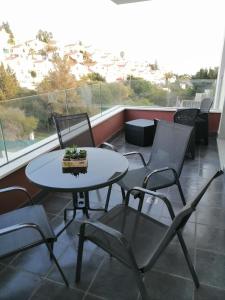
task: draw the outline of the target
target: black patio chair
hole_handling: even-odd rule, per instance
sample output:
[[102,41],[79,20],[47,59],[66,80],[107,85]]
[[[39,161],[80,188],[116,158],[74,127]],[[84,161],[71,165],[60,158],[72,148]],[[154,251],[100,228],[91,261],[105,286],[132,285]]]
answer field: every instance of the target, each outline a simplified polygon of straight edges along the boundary
[[213,103],[213,99],[211,98],[204,98],[201,102],[201,103],[198,116],[195,122],[195,137],[197,142],[203,140],[206,146],[207,144],[208,146],[208,122],[209,112],[211,107]]
[[16,254],[20,252],[42,244],[45,244],[50,254],[50,258],[54,261],[66,285],[68,286],[68,282],[53,252],[53,246],[55,241],[56,243],[57,238],[62,231],[61,231],[56,235],[48,221],[48,219],[44,209],[42,205],[34,205],[30,196],[26,189],[21,187],[16,186],[0,189],[0,194],[14,192],[18,192],[23,193],[29,198],[30,205],[25,207],[14,210],[0,215],[0,259]]
[[[195,108],[191,108],[187,109],[178,109],[174,115],[174,122],[177,123],[194,127],[196,119],[199,113],[199,110]],[[187,150],[187,154],[188,156],[190,152],[190,154],[193,160],[195,157],[195,130],[193,130],[192,135],[191,134],[189,145]]]
[[[129,190],[135,186],[139,186],[151,190],[155,191],[159,189],[171,186],[175,184],[178,186],[179,192],[183,203],[185,206],[185,198],[180,183],[179,178],[182,168],[186,151],[188,146],[193,127],[171,122],[163,121],[158,121],[158,122],[149,161],[146,163],[143,156],[140,152],[132,152],[124,154],[126,156],[139,155],[144,166],[138,169],[128,170],[127,174],[117,183],[121,186],[121,188],[123,199],[125,199],[125,191]],[[143,197],[139,192],[133,192],[135,198],[138,197]]]
[[[56,127],[60,145],[61,149],[75,145],[79,147],[96,147],[90,122],[89,117],[87,113],[82,113],[70,115],[61,115],[52,113],[52,116]],[[66,208],[64,212],[64,220],[68,219],[67,218],[67,211],[73,211],[73,218],[75,218],[77,208],[78,209],[82,209],[88,218],[89,216],[88,211],[91,210],[98,211],[104,209],[91,208],[89,202],[89,193],[85,191],[84,196],[84,201],[78,201],[78,197],[77,193],[72,193],[73,197],[73,209]],[[105,212],[107,209],[112,187],[109,185],[106,202],[105,208]],[[114,151],[117,151],[115,147],[108,143],[105,142],[100,145],[100,147],[107,147]],[[83,196],[81,193],[81,199]]]
[[[182,249],[196,288],[199,288],[199,282],[186,245],[182,235],[182,231],[187,222],[213,179],[224,172],[218,171],[208,182],[194,200],[187,203],[185,207],[175,216],[171,203],[164,195],[138,187],[135,187],[127,193],[125,204],[117,205],[104,215],[97,221],[89,221],[83,222],[80,228],[77,262],[76,273],[76,282],[80,282],[81,272],[84,241],[89,240],[97,245],[131,269],[143,300],[150,299],[146,288],[143,279],[145,272],[150,271],[160,256],[175,236],[177,236]],[[153,196],[164,202],[168,209],[172,221],[172,225],[168,226],[145,214],[129,206],[129,197],[133,190]]]

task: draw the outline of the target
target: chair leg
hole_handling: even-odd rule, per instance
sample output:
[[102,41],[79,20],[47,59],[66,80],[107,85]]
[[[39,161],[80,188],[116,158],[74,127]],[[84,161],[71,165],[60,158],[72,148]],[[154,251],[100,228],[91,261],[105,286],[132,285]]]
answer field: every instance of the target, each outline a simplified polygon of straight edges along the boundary
[[143,193],[137,198],[139,198],[138,211],[142,212],[141,211],[143,206],[144,198],[144,194]]
[[52,255],[54,248],[54,242],[50,242],[49,245],[52,251],[51,253],[50,251],[50,259],[52,260],[53,259]]
[[178,178],[176,183],[178,187],[178,188],[181,198],[183,205],[186,205],[186,201],[181,187],[179,179]]
[[125,201],[126,194],[124,188],[121,187],[121,190],[123,202]]
[[110,185],[108,189],[106,201],[105,206],[105,212],[107,212],[110,198],[112,187],[112,185]]
[[65,208],[64,213],[64,222],[66,222],[67,218],[67,210]]
[[76,215],[76,210],[78,203],[78,197],[77,193],[72,193],[73,209],[71,208],[66,208],[64,211],[64,222],[68,221],[67,220],[67,211],[71,211],[71,210],[73,211],[73,215],[72,219],[74,219]]
[[138,287],[141,295],[142,300],[149,300],[149,296],[147,290],[143,281],[143,275],[139,270],[135,269],[133,269],[133,273],[135,277],[137,284]]
[[89,200],[89,192],[85,192],[84,194],[85,206],[83,210],[84,213],[89,220],[89,215],[88,211],[90,207]]
[[66,286],[70,287],[69,286],[69,284],[59,264],[50,246],[46,241],[45,243],[49,251],[50,255],[50,256],[54,261],[54,262],[56,265],[62,277],[64,282],[65,282]]
[[80,232],[79,239],[78,249],[77,260],[76,272],[76,276],[75,280],[77,284],[80,281],[82,265],[83,253],[84,239],[85,241],[84,236],[84,229],[82,228]]
[[180,243],[186,260],[191,274],[196,287],[197,288],[199,288],[200,285],[199,282],[196,272],[193,265],[189,254],[185,243],[182,235],[179,231],[177,234],[177,235]]

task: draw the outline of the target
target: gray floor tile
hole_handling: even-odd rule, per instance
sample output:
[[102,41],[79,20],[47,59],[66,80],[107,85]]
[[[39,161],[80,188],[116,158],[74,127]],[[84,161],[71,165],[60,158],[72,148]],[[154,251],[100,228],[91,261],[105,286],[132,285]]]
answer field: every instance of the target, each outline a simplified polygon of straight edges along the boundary
[[57,283],[52,282],[48,280],[43,280],[41,283],[40,287],[38,289],[34,294],[31,299],[32,300],[50,300],[48,299],[57,300],[82,300],[84,295],[84,293],[83,292],[76,289],[73,289]]
[[170,275],[165,273],[161,273],[154,271],[150,271],[145,277],[145,284],[147,287],[149,295],[149,300],[192,300],[193,292],[193,283],[189,280],[184,279]]
[[[17,268],[35,273],[43,277],[54,264],[53,260],[50,259],[50,256],[47,248],[44,244],[39,246],[35,247],[25,251],[19,254],[15,260],[11,263],[12,266]],[[62,254],[65,249],[66,245],[62,243],[55,243],[54,252],[55,256],[58,257]]]
[[217,227],[215,228],[225,229],[225,209],[210,207],[200,206],[202,207],[198,207],[197,212],[197,223],[201,224],[208,225],[211,227]]
[[87,294],[83,300],[108,300],[105,298],[101,297],[88,294]]
[[2,272],[0,274],[0,299],[3,300],[10,300],[14,299],[19,300],[28,300],[35,288],[37,288],[40,282],[40,277],[31,273],[26,272],[9,268],[7,268]]
[[212,228],[209,226],[198,224],[197,225],[197,234],[196,239],[197,243],[197,247],[200,248],[213,251],[220,252],[222,253],[220,254],[225,254],[225,230],[223,230],[216,228]]
[[211,252],[209,252],[201,250],[197,250],[196,267],[196,269],[200,282],[207,285],[211,285],[216,287],[225,289],[225,256]]
[[204,286],[206,285],[201,285],[200,288],[195,290],[195,300],[224,300],[225,298],[225,290],[219,289],[214,287]]
[[221,208],[225,209],[225,198],[224,193],[220,192],[213,192],[209,189],[206,194],[205,194],[201,200],[201,201],[199,205],[200,207],[203,206],[219,208]]
[[[85,242],[84,250],[83,255],[83,262],[82,267],[81,280],[79,284],[75,284],[75,275],[77,255],[77,246],[71,245],[67,249],[60,259],[59,258],[59,263],[63,270],[68,280],[70,285],[84,291],[88,288],[94,276],[98,269],[99,264],[104,260],[105,254],[102,250],[90,242]],[[47,277],[52,280],[63,283],[63,281],[58,271],[55,266],[50,272]]]
[[47,196],[41,203],[44,207],[47,213],[56,214],[58,214],[70,201],[70,200],[59,196],[57,192],[57,194],[51,193],[48,198]]
[[[171,274],[187,278],[191,278],[191,275],[186,261],[180,245],[174,243],[169,245],[165,251],[163,252],[154,266],[154,269]],[[193,257],[194,255],[194,250],[192,249],[188,249],[192,261],[194,261]]]
[[138,295],[138,291],[136,283],[133,276],[132,272],[119,262],[116,260],[108,257],[104,262],[93,283],[89,291],[92,293],[107,299],[109,300],[120,299],[126,300],[137,299]]

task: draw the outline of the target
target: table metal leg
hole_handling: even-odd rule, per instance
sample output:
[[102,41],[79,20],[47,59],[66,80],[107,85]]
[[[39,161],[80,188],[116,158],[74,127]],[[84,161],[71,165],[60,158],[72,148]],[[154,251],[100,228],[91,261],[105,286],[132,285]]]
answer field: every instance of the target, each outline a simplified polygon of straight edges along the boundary
[[112,187],[110,184],[107,194],[107,196],[105,208],[92,208],[90,207],[89,196],[89,191],[81,192],[79,193],[80,197],[82,194],[82,197],[81,202],[78,198],[78,193],[72,193],[73,201],[73,208],[66,208],[64,211],[64,220],[66,223],[67,217],[67,212],[69,211],[73,211],[72,221],[75,218],[76,214],[76,212],[78,209],[83,211],[87,218],[89,218],[89,210],[92,211],[107,211],[108,207],[109,200],[111,192]]

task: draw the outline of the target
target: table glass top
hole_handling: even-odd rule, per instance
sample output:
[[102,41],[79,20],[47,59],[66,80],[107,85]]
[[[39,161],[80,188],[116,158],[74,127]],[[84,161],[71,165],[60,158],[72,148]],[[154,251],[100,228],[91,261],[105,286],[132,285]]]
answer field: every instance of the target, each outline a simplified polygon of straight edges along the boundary
[[43,188],[61,191],[80,191],[91,190],[110,185],[123,177],[126,173],[128,169],[128,160],[120,153],[109,150],[98,148],[81,148],[87,150],[87,154],[88,164],[86,172],[77,174],[71,173],[64,173],[62,167],[62,159],[66,150],[59,150],[50,152],[42,155],[31,161],[26,168],[26,175],[30,181]]

